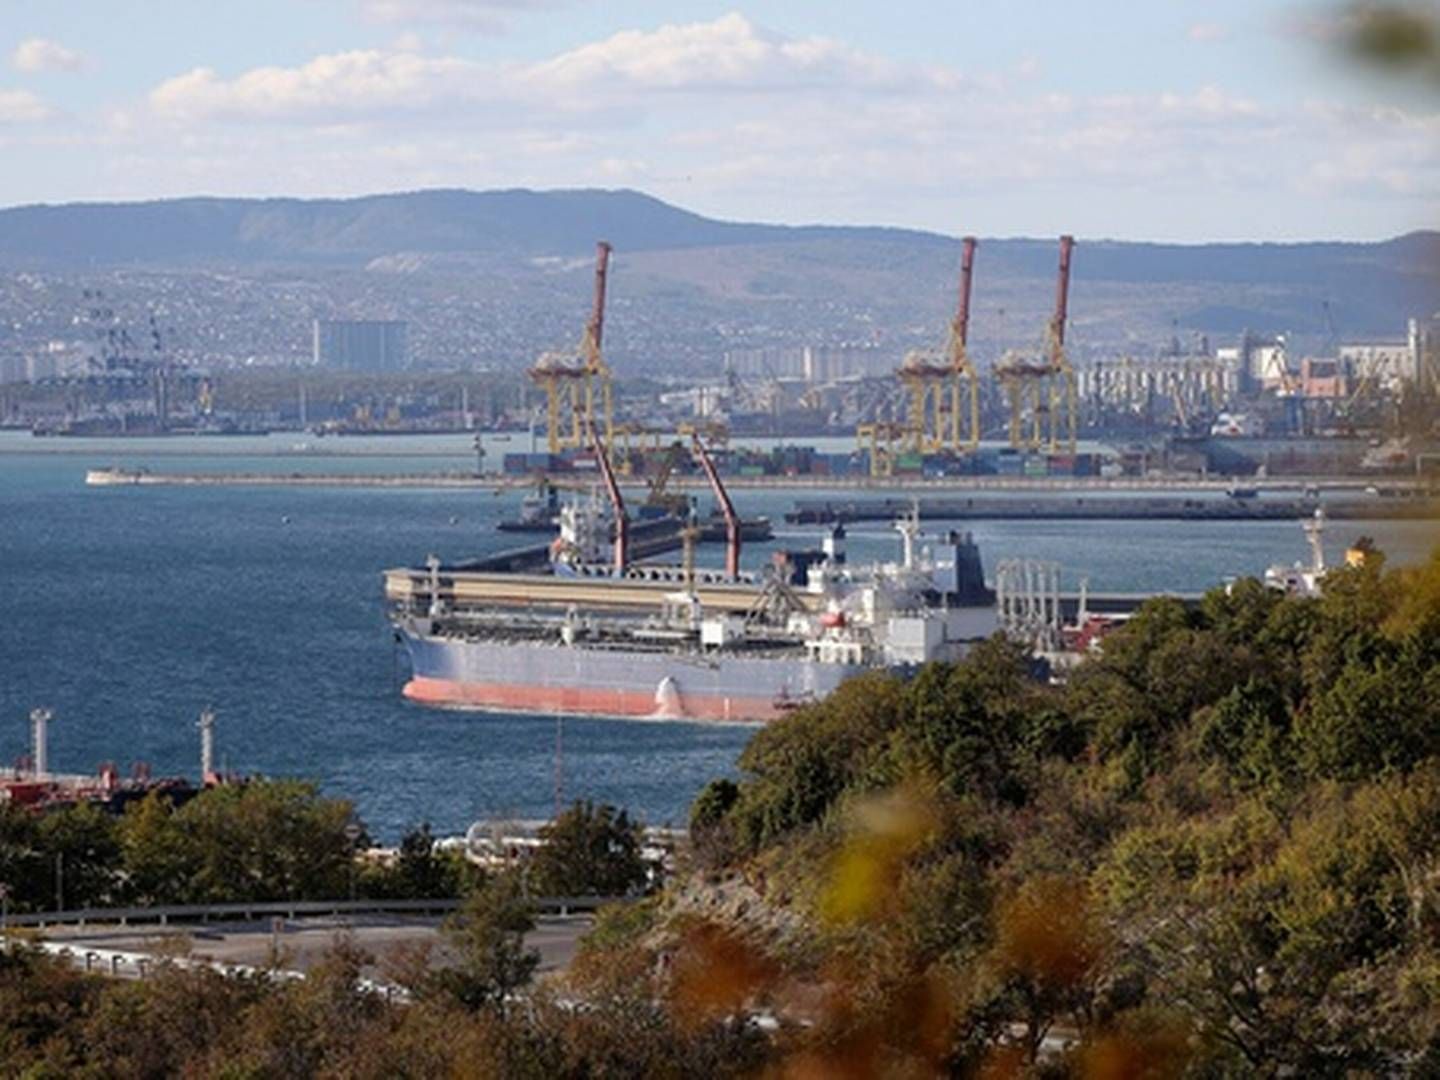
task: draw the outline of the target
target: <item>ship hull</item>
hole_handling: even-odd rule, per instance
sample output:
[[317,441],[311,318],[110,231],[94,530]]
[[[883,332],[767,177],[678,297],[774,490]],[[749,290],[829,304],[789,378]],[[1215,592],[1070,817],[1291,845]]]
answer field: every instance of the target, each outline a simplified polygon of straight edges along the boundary
[[402,691],[406,697],[424,705],[495,712],[599,716],[641,719],[760,723],[777,719],[800,705],[823,698],[847,678],[867,670],[857,665],[821,664],[799,657],[608,650],[556,643],[465,640],[429,634],[408,625],[400,630],[411,659],[413,675]]

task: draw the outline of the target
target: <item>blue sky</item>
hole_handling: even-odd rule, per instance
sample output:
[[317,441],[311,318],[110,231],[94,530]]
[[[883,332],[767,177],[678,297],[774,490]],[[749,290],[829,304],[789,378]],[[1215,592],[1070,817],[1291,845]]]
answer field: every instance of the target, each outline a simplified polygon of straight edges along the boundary
[[258,0],[222,6],[163,0],[0,0],[0,204],[185,195],[346,195],[434,186],[635,187],[707,215],[770,221],[890,224],[986,235],[1055,234],[1159,240],[1373,238],[1440,224],[1440,97],[1368,79],[1336,61],[1322,31],[1336,9],[1324,0],[1153,0],[1149,3],[969,0],[942,3],[787,0],[782,4],[560,0]]

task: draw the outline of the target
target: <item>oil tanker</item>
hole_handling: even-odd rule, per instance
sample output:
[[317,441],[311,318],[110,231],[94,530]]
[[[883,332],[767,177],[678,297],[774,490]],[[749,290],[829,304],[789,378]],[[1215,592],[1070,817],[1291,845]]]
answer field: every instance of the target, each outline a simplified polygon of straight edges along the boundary
[[699,439],[695,444],[728,526],[725,569],[697,568],[692,538],[678,567],[630,561],[624,503],[607,463],[601,466],[610,502],[576,501],[560,508],[559,531],[544,566],[517,572],[477,562],[446,565],[433,557],[425,566],[387,570],[385,588],[390,619],[413,668],[404,696],[424,705],[489,711],[764,723],[826,696],[849,677],[875,669],[909,671],[931,660],[954,659],[998,628],[994,598],[985,585],[978,548],[967,533],[926,537],[913,514],[897,521],[898,553],[893,561],[853,567],[845,558],[843,526],[830,529],[818,550],[778,555],[762,573],[740,571],[741,524]]

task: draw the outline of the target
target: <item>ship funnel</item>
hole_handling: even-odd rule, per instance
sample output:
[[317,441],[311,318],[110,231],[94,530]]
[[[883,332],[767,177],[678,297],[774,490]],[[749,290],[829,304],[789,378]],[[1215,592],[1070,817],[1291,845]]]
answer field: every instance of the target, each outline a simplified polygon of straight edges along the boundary
[[45,708],[34,708],[30,714],[32,729],[32,752],[34,773],[37,779],[44,779],[48,777],[48,725],[53,716],[52,710]]

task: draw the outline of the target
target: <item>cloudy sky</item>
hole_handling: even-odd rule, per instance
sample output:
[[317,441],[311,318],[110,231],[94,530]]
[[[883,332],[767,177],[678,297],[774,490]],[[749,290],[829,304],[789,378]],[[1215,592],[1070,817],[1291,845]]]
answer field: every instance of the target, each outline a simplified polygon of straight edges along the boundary
[[874,223],[989,235],[1056,234],[1157,240],[1375,238],[1440,224],[1440,95],[1368,80],[1337,61],[1325,41],[1325,0],[774,0],[770,3],[627,0],[260,0],[215,5],[189,0],[0,0],[0,204],[188,195],[346,195],[427,187],[634,187],[707,215],[779,222]]

